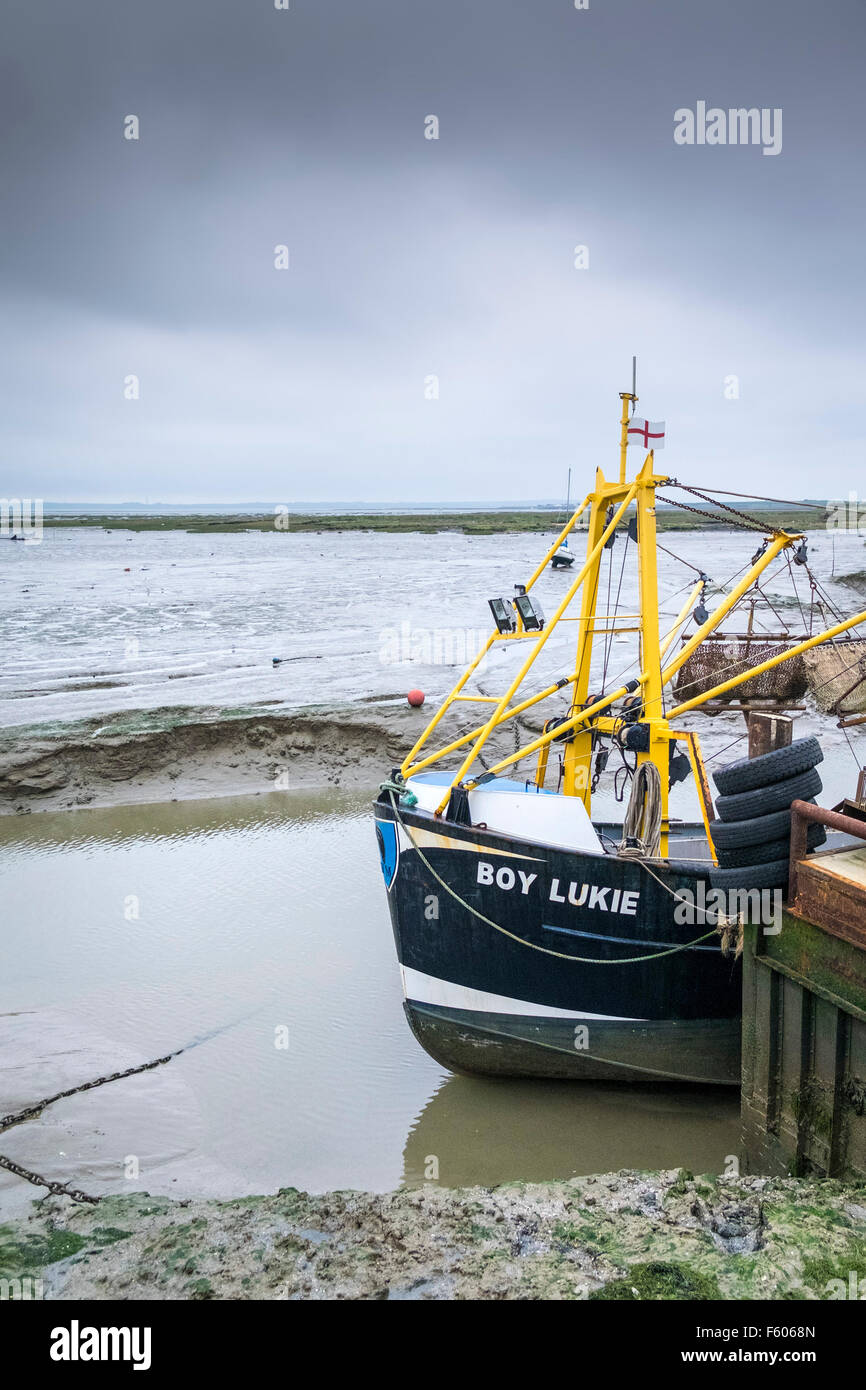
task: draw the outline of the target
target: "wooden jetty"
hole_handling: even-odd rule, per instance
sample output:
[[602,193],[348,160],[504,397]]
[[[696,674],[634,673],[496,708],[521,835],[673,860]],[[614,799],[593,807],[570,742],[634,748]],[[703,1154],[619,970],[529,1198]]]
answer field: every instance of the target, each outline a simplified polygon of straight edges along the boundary
[[[866,1180],[866,817],[840,814],[797,800],[792,805],[791,872],[787,903],[778,932],[756,924],[745,927],[744,962],[742,1119],[746,1172]],[[865,842],[861,845],[805,856],[808,824],[816,822]]]

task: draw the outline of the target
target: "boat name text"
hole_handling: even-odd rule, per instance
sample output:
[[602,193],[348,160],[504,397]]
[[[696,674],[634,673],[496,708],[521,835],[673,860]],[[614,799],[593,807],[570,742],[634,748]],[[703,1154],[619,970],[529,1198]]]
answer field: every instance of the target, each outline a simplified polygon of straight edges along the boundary
[[[641,893],[637,890],[625,890],[583,882],[570,881],[566,889],[560,887],[560,879],[555,877],[551,881],[548,901],[556,903],[568,903],[575,907],[581,907],[635,917]],[[480,860],[477,867],[477,883],[481,885],[494,885],[505,891],[510,891],[519,885],[521,895],[528,895],[532,884],[538,879],[538,874],[513,869],[509,866],[496,867],[488,861]]]

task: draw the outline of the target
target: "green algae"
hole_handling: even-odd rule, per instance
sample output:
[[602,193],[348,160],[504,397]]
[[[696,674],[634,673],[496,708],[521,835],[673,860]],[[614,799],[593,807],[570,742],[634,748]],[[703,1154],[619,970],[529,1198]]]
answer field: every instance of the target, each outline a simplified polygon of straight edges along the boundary
[[866,1278],[866,1239],[859,1237],[851,1240],[846,1250],[833,1254],[824,1253],[803,1259],[802,1275],[803,1282],[811,1288],[819,1298],[825,1299],[831,1297],[826,1287],[832,1281],[841,1281],[847,1285],[852,1273],[858,1280]]
[[187,1297],[193,1300],[208,1300],[216,1297],[213,1287],[209,1279],[205,1278],[199,1278],[186,1285],[186,1293]]
[[626,1277],[608,1281],[603,1287],[588,1294],[589,1299],[597,1301],[650,1300],[719,1300],[723,1297],[716,1279],[686,1265],[656,1261],[631,1265]]
[[491,1189],[452,1190],[438,1186],[383,1195],[346,1192],[311,1195],[291,1189],[269,1197],[176,1203],[144,1197],[104,1199],[97,1211],[64,1203],[36,1206],[30,1220],[0,1229],[0,1248],[13,1246],[18,1272],[58,1261],[54,1282],[60,1297],[159,1297],[187,1299],[264,1298],[508,1298],[558,1300],[825,1299],[829,1282],[866,1278],[866,1219],[860,1216],[864,1184],[775,1179],[695,1179],[681,1170],[662,1174],[630,1173],[538,1185],[519,1183]]
[[75,1255],[85,1247],[86,1241],[82,1236],[65,1229],[53,1228],[44,1233],[34,1233],[19,1238],[12,1226],[2,1226],[0,1230],[0,1276],[9,1278],[27,1274],[34,1275],[46,1267]]
[[114,1242],[130,1238],[132,1234],[131,1231],[113,1227],[103,1227],[99,1226],[94,1228],[93,1233],[93,1238],[96,1243],[102,1246],[114,1243]]

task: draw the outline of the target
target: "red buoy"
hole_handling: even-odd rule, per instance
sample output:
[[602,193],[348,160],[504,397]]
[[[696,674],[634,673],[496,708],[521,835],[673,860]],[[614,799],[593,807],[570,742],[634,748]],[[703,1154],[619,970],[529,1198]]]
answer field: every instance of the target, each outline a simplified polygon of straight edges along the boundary
[[407,695],[407,699],[410,706],[417,708],[423,705],[425,698],[424,692],[416,688],[409,691]]

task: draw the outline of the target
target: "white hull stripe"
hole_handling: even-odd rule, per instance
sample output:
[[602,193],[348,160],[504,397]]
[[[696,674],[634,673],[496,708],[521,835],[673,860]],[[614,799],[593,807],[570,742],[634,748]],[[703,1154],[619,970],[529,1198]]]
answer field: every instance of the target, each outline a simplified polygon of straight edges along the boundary
[[404,997],[407,1001],[484,1013],[568,1019],[618,1021],[645,1021],[619,1016],[569,1010],[530,1002],[466,987],[401,966]]

